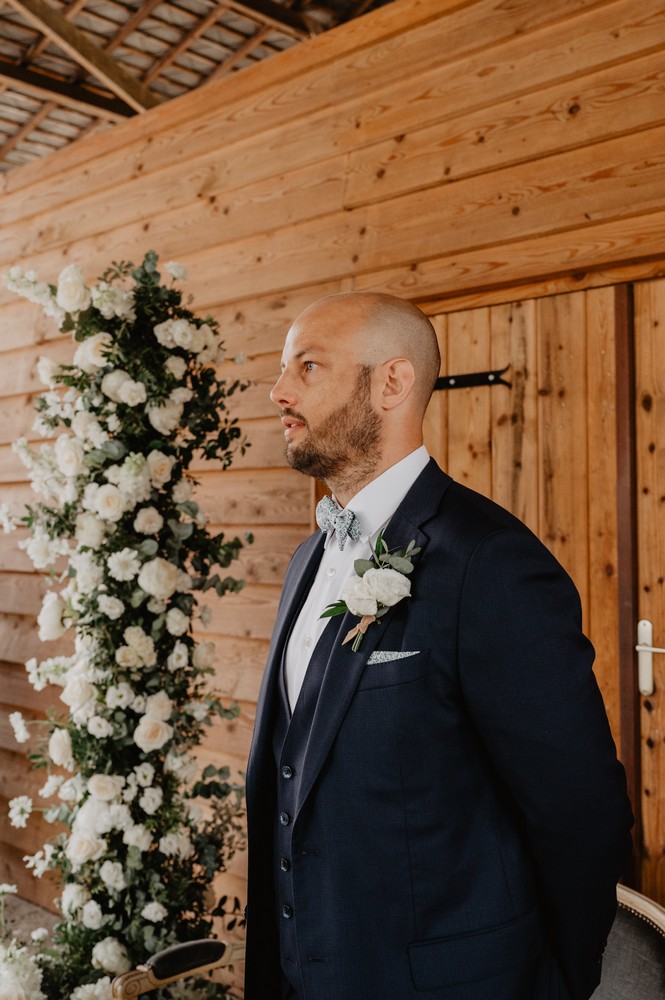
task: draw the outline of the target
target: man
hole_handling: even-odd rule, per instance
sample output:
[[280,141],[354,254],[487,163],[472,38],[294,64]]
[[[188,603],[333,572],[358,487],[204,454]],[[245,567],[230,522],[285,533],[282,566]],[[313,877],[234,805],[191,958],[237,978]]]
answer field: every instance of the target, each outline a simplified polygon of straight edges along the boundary
[[[591,667],[594,652],[580,630],[579,598],[564,570],[525,526],[502,508],[454,482],[431,461],[422,445],[422,417],[440,369],[434,328],[418,309],[392,296],[351,293],[324,298],[305,310],[287,333],[280,377],[270,395],[281,413],[289,465],[324,480],[344,512],[326,511],[336,530],[318,532],[299,547],[289,566],[258,706],[247,780],[249,847],[246,1000],[547,1000],[587,1000],[599,981],[602,950],[615,913],[615,884],[629,853],[631,817],[624,781]],[[389,551],[411,549],[410,597],[391,592],[376,606],[330,618],[319,617],[348,591],[356,559],[369,560],[381,530]],[[404,562],[396,562],[393,581],[406,579]]]

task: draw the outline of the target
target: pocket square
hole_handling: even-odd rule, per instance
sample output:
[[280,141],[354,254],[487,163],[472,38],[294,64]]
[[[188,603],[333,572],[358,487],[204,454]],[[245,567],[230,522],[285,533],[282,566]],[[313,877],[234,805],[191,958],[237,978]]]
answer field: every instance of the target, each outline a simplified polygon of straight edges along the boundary
[[374,651],[370,656],[367,662],[367,665],[389,662],[417,655],[421,651],[397,651],[381,650],[379,651]]

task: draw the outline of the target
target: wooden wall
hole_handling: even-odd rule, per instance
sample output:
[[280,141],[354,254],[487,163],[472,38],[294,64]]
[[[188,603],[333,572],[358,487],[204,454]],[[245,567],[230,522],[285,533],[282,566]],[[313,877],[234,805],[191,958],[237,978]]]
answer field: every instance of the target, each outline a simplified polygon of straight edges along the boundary
[[[491,338],[510,338],[502,311],[488,327],[486,306],[658,274],[665,270],[665,63],[665,8],[660,0],[397,0],[379,11],[80,143],[41,162],[10,172],[0,182],[0,269],[19,262],[52,281],[65,263],[79,262],[92,279],[113,259],[139,259],[148,248],[188,266],[195,307],[219,318],[230,353],[244,351],[253,385],[236,409],[254,444],[244,458],[223,474],[210,469],[201,475],[201,498],[216,525],[255,531],[256,543],[243,560],[247,590],[218,604],[212,629],[220,645],[218,683],[243,706],[239,721],[218,729],[207,753],[243,767],[250,738],[255,698],[285,565],[292,547],[310,530],[312,484],[283,466],[280,428],[267,395],[278,368],[282,339],[291,319],[316,296],[338,290],[378,288],[414,299],[433,315],[483,307],[447,328],[447,363],[462,367],[489,354]],[[31,426],[36,357],[47,352],[66,359],[72,348],[39,316],[37,308],[0,291],[0,476],[3,497],[18,509],[30,494],[8,443]],[[25,684],[22,663],[38,649],[33,625],[41,586],[11,537],[0,540],[0,638],[3,708],[40,713],[46,703]],[[584,411],[585,428],[599,438],[607,396],[590,386],[553,422],[541,421],[557,476],[552,518],[565,521],[590,469],[556,467],[562,443]],[[20,856],[40,845],[41,830],[11,831],[1,827],[0,881],[18,881],[25,896],[48,899],[45,887],[21,873]],[[7,728],[5,710],[0,719],[0,807],[32,781]],[[579,379],[576,354],[585,351],[578,299],[562,317],[572,378]],[[599,498],[614,495],[612,463],[593,472]],[[523,486],[507,498],[542,527]],[[526,400],[531,417],[552,407],[536,391]],[[242,896],[241,859],[227,883]],[[600,572],[587,558],[584,574]],[[593,364],[588,378],[601,378]]]

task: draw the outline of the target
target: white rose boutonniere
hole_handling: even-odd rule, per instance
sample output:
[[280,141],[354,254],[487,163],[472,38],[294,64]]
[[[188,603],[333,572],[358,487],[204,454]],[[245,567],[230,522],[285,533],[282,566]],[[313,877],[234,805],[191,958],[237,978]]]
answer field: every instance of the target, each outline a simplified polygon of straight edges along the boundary
[[325,618],[349,612],[360,617],[361,621],[344,638],[343,645],[353,639],[352,650],[357,651],[368,627],[402,599],[411,595],[411,584],[409,576],[413,570],[412,557],[421,552],[412,539],[406,549],[390,550],[380,533],[370,559],[355,560],[354,565],[355,574],[345,583],[340,600],[328,606],[320,617]]

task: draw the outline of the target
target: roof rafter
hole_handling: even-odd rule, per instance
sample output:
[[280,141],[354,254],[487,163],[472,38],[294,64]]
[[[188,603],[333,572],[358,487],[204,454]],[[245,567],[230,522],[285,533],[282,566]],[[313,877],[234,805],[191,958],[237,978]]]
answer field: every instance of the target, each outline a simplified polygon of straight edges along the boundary
[[140,82],[115,61],[111,56],[92,42],[83,31],[77,28],[58,12],[43,0],[6,0],[6,3],[17,11],[31,24],[50,38],[55,45],[62,49],[74,60],[107,86],[119,97],[137,111],[143,111],[162,102]]
[[72,84],[44,73],[16,66],[0,57],[0,79],[6,86],[19,85],[22,91],[38,99],[52,101],[83,113],[115,122],[134,115],[135,111],[122,100],[98,94],[78,84]]
[[288,34],[300,41],[322,31],[324,27],[318,21],[300,12],[294,11],[271,0],[231,0],[228,4],[229,8],[254,20],[258,19],[271,25],[283,33]]

